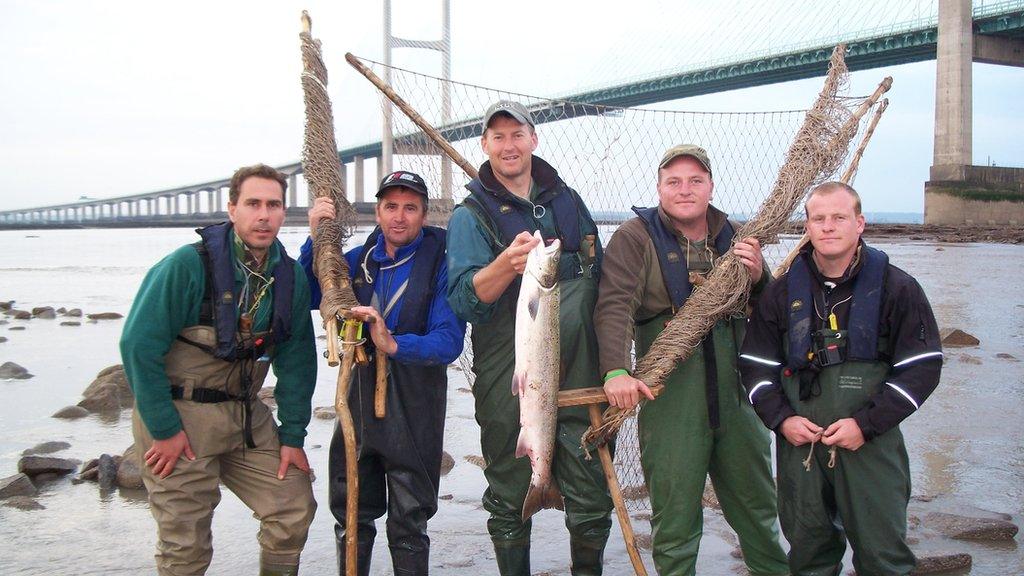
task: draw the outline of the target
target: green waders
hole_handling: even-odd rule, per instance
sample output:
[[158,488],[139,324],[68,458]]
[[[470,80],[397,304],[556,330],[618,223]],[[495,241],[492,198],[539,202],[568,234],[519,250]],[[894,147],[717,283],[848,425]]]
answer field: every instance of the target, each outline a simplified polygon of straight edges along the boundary
[[[514,324],[516,300],[507,294],[499,300],[492,321],[474,326],[472,332],[475,382],[473,392],[488,485],[483,498],[483,506],[490,514],[488,529],[494,544],[500,575],[505,576],[529,575],[530,521],[522,522],[522,510],[531,475],[530,459],[514,457],[519,430],[519,398],[511,393],[514,364]],[[610,514],[613,507],[599,459],[585,460],[579,442],[590,421],[584,406],[559,410],[556,443],[552,467],[555,479],[564,498],[567,527],[569,531],[573,576],[588,576],[602,574],[603,552],[611,527]],[[596,281],[587,277],[560,281],[560,334],[563,389],[590,387],[600,385],[597,364],[597,347],[592,321],[597,292]]]
[[[783,532],[791,545],[789,560],[793,575],[839,575],[842,568],[841,560],[845,550],[844,534],[854,550],[853,563],[858,574],[877,576],[907,574],[915,567],[915,557],[906,544],[906,511],[911,491],[909,462],[901,431],[896,427],[866,443],[856,451],[837,449],[834,467],[829,467],[829,449],[820,444],[795,447],[779,436],[777,450],[780,519]],[[825,428],[841,418],[849,417],[880,389],[891,368],[886,363],[849,361],[825,368],[817,375],[821,393],[801,402],[799,376],[783,377],[783,388],[790,403],[798,414]],[[805,469],[803,462],[813,449],[810,471]],[[840,342],[847,338],[844,330]]]
[[[663,392],[656,401],[646,403],[638,415],[642,465],[652,505],[652,538],[654,562],[659,575],[694,575],[703,527],[702,497],[706,479],[709,474],[726,519],[738,535],[745,562],[752,575],[788,574],[785,554],[780,545],[776,519],[776,493],[771,473],[770,436],[745,397],[741,396],[737,365],[737,344],[745,330],[745,318],[718,321],[712,332],[717,368],[719,427],[711,430],[708,417],[704,352],[701,347],[669,376]],[[637,353],[645,353],[671,316],[665,314],[637,327]]]

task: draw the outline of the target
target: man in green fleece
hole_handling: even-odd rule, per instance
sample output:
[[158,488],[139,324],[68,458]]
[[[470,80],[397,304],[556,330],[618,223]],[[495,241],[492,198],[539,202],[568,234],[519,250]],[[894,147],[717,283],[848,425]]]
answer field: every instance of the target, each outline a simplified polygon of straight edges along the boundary
[[[286,253],[276,236],[284,220],[285,176],[267,165],[240,168],[231,178],[227,222],[198,230],[202,241],[179,248],[154,266],[144,279],[125,324],[120,344],[125,369],[137,401],[133,413],[133,434],[152,513],[158,525],[156,562],[159,575],[204,574],[212,557],[211,521],[222,483],[251,508],[260,521],[261,575],[297,575],[299,559],[316,507],[311,488],[310,469],[303,449],[316,375],[315,347],[308,305],[311,296],[304,272]],[[278,379],[274,394],[278,407],[279,427],[257,394],[271,365]]]

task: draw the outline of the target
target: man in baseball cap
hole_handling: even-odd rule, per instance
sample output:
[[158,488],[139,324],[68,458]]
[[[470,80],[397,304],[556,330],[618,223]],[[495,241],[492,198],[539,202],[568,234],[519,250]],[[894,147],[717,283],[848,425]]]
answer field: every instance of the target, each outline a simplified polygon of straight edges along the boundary
[[539,142],[532,115],[521,103],[502,100],[491,105],[484,114],[481,146],[488,159],[480,168],[478,177],[466,185],[470,193],[449,220],[449,303],[460,318],[472,323],[475,414],[481,429],[481,451],[488,465],[484,471],[488,484],[483,500],[500,576],[530,576],[531,515],[539,509],[563,504],[570,538],[571,574],[596,576],[602,573],[604,548],[610,531],[612,503],[599,461],[585,459],[577,441],[590,423],[585,411],[576,409],[559,410],[557,418],[557,439],[552,461],[558,490],[530,490],[531,467],[527,458],[517,458],[517,439],[520,429],[519,397],[508,393],[515,364],[515,312],[527,255],[540,241],[531,234],[539,230],[545,240],[561,240],[559,318],[562,389],[590,387],[597,378],[597,346],[592,323],[600,270],[601,248],[594,222],[582,198],[559,175],[553,166],[534,154]]
[[[776,494],[771,469],[769,436],[741,389],[737,370],[738,346],[744,336],[746,317],[735,315],[718,321],[691,357],[676,365],[657,401],[646,404],[638,416],[643,467],[652,506],[653,559],[659,574],[694,575],[702,528],[701,498],[708,473],[727,519],[739,537],[742,556],[751,575],[789,574],[776,525]],[[649,387],[632,374],[631,346],[622,344],[624,329],[634,342],[637,358],[646,353],[663,328],[731,247],[753,281],[752,293],[757,296],[770,279],[756,238],[735,239],[738,226],[727,219],[727,215],[710,204],[714,188],[710,158],[703,148],[692,143],[670,147],[657,164],[659,206],[634,209],[638,216],[623,223],[610,239],[606,250],[595,320],[604,385],[610,404],[623,409],[634,407],[642,396],[653,400]]]
[[[426,523],[437,511],[437,504],[447,389],[446,367],[461,354],[466,325],[456,317],[446,301],[446,230],[425,224],[429,189],[420,174],[400,170],[383,177],[377,192],[376,227],[363,244],[345,253],[354,292],[361,306],[351,308],[354,314],[371,317],[374,323],[368,324],[372,354],[387,353],[388,383],[384,418],[375,417],[373,401],[376,376],[376,362],[355,368],[349,399],[360,449],[358,460],[359,504],[357,526],[346,526],[346,478],[342,434],[336,429],[329,453],[329,503],[336,520],[335,531],[340,575],[345,573],[345,535],[348,530],[357,530],[359,574],[368,574],[376,532],[375,520],[387,514],[387,533],[394,574],[427,574],[429,570],[429,540]],[[311,280],[314,310],[320,303],[319,283],[312,275],[312,242],[307,240],[299,259]],[[331,200],[319,197],[308,212],[311,231],[321,218],[335,215]]]

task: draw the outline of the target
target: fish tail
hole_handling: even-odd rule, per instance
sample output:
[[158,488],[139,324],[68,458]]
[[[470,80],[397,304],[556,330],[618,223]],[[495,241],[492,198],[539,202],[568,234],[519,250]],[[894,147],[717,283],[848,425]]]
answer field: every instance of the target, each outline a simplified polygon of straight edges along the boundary
[[549,482],[544,485],[536,485],[531,482],[524,502],[522,519],[524,522],[541,509],[553,509],[564,510],[563,498],[557,486],[554,482]]

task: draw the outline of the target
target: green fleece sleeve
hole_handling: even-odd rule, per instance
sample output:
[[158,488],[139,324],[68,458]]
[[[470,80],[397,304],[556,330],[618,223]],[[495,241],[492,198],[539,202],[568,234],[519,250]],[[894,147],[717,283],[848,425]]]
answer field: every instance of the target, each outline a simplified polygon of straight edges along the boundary
[[453,213],[449,221],[447,237],[448,287],[447,292],[449,305],[459,319],[471,323],[480,323],[487,322],[493,314],[496,303],[485,303],[478,298],[473,285],[473,279],[476,273],[494,260],[495,254],[489,234],[479,222],[476,216],[467,207],[459,206]]
[[278,408],[278,418],[280,422],[278,433],[281,445],[302,448],[311,414],[311,400],[315,386],[317,373],[316,349],[309,306],[310,298],[310,288],[303,269],[295,263],[295,282],[293,291],[291,336],[286,342],[276,346],[272,365],[277,381],[274,393]]
[[179,415],[171,400],[170,383],[165,371],[164,359],[176,337],[184,327],[197,323],[205,282],[201,259],[193,247],[189,245],[180,248],[163,259],[148,272],[141,285],[125,323],[120,342],[121,355],[128,381],[134,393],[139,414],[151,435],[158,440],[171,437],[182,429]]

